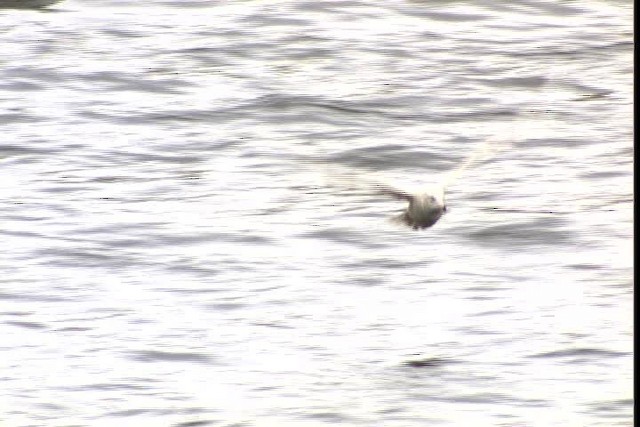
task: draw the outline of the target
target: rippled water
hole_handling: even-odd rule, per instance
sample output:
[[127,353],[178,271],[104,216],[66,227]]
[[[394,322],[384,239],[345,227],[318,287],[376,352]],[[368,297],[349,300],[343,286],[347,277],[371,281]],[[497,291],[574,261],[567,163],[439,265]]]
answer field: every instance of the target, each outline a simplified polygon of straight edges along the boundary
[[[0,298],[1,345],[0,422],[3,426],[426,426],[632,426],[633,40],[631,1],[584,1],[437,2],[291,1],[258,2],[67,0],[44,9],[14,9],[15,1],[0,1],[0,212],[2,243]],[[355,188],[372,179],[412,184],[440,182],[481,149],[484,156],[447,187],[448,212],[434,227],[417,232],[387,221],[404,205]]]

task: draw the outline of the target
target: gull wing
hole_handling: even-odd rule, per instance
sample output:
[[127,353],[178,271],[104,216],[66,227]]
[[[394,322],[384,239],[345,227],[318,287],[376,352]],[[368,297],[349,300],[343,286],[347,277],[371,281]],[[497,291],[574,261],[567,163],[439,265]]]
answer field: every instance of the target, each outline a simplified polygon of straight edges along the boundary
[[410,201],[413,199],[413,195],[405,191],[401,190],[389,185],[381,183],[374,183],[373,187],[377,193],[385,195],[401,200]]

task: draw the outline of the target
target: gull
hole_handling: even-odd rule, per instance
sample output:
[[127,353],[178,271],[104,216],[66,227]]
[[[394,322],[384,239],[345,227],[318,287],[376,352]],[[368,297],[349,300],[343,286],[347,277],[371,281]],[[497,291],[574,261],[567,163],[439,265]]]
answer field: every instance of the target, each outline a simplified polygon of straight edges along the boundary
[[324,176],[331,176],[331,185],[352,194],[362,194],[391,197],[397,200],[408,202],[408,206],[402,213],[391,218],[392,222],[418,230],[425,229],[435,225],[447,210],[445,199],[445,186],[440,184],[428,184],[412,190],[405,190],[405,185],[390,184],[388,180],[380,177],[361,177],[349,172],[339,173],[334,171]]
[[472,152],[461,165],[449,172],[443,181],[439,184],[416,191],[405,191],[385,183],[378,182],[373,185],[379,194],[387,195],[399,200],[406,200],[409,204],[402,214],[392,218],[393,221],[410,227],[415,230],[425,229],[434,225],[443,215],[447,210],[445,199],[445,188],[452,184],[461,177],[466,170],[489,156],[501,147],[495,145],[500,141],[487,139]]
[[386,179],[379,177],[363,177],[350,172],[327,172],[325,177],[329,176],[333,185],[352,192],[390,196],[395,199],[408,202],[408,206],[402,213],[391,218],[392,221],[416,230],[426,229],[437,223],[447,210],[447,205],[445,199],[445,189],[454,184],[464,173],[468,169],[481,161],[489,158],[507,142],[493,139],[486,139],[456,168],[445,175],[437,184],[433,184],[411,191],[398,188],[395,184],[388,184]]
[[445,199],[444,187],[439,186],[431,189],[423,190],[416,192],[410,192],[396,188],[390,185],[376,182],[375,186],[378,193],[390,196],[399,200],[407,201],[409,204],[402,214],[392,218],[393,221],[410,227],[415,230],[425,229],[434,225],[442,216],[447,210]]

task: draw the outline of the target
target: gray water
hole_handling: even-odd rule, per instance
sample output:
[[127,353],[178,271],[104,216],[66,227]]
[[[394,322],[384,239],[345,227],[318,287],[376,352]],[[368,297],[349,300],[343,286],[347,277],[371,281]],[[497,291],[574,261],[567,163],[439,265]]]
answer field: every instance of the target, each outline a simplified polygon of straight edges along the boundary
[[[181,1],[67,0],[44,9],[0,9],[0,251],[0,426],[632,426],[633,148],[632,117],[633,35],[631,1],[490,1]],[[373,177],[416,184],[439,183],[486,143],[490,152],[447,187],[448,212],[431,228],[417,232],[388,221],[404,204],[336,184],[343,176],[356,183]]]

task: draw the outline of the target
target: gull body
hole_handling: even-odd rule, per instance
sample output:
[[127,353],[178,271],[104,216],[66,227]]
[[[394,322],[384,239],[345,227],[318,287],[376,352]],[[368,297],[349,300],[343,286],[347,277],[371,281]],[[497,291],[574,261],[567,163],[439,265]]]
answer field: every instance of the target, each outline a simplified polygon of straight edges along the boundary
[[446,205],[439,202],[435,196],[428,194],[414,194],[409,201],[409,205],[405,211],[401,216],[401,222],[415,229],[422,229],[430,227],[435,224],[446,211]]
[[412,193],[394,188],[386,185],[377,185],[378,188],[381,193],[391,196],[397,199],[408,201],[409,205],[402,214],[393,218],[395,221],[408,226],[415,230],[428,228],[434,225],[446,211],[446,206],[444,192],[442,187],[428,191],[423,191]]

